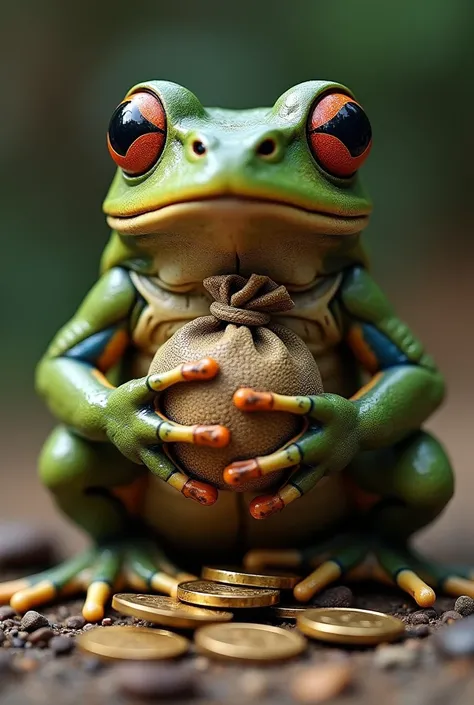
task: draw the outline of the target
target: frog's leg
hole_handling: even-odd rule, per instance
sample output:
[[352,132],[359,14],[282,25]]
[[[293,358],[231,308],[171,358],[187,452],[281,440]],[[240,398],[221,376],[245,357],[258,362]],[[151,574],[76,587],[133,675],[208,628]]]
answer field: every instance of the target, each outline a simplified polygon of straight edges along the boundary
[[[128,586],[139,589],[151,589],[175,595],[178,582],[190,576],[183,573],[160,553],[151,541],[143,540],[144,530],[133,514],[133,508],[138,512],[142,493],[140,487],[145,488],[147,469],[130,462],[110,444],[92,442],[75,435],[63,427],[57,427],[45,444],[40,460],[40,472],[43,483],[50,489],[63,512],[94,539],[96,545],[77,557],[51,569],[25,579],[0,584],[0,603],[10,602],[20,613],[49,601],[58,596],[87,590],[83,614],[90,622],[102,619],[105,604],[114,588]],[[122,498],[127,494],[128,503],[136,504],[127,508]]]
[[474,596],[474,572],[472,567],[442,566],[425,559],[408,547],[408,540],[415,532],[431,523],[443,510],[453,495],[454,479],[450,461],[439,441],[427,432],[418,431],[394,446],[386,455],[392,456],[385,464],[384,472],[380,472],[380,461],[385,451],[360,454],[348,469],[349,476],[354,483],[369,499],[372,494],[372,506],[364,517],[365,524],[375,537],[374,553],[381,569],[390,579],[415,597],[424,589],[419,578],[435,589],[455,596],[463,594]]
[[[352,495],[360,504],[359,511],[347,533],[338,535],[304,550],[282,551],[252,551],[246,556],[245,565],[252,569],[277,566],[291,568],[305,566],[315,570],[294,589],[295,598],[306,602],[327,585],[343,576],[368,577],[395,584],[413,596],[420,606],[430,606],[436,598],[434,588],[452,595],[468,594],[474,597],[473,571],[465,568],[442,567],[417,555],[407,544],[410,536],[436,518],[447,504],[453,493],[453,475],[450,463],[440,443],[428,433],[419,430],[391,448],[360,454],[347,470]],[[366,563],[366,558],[375,556],[376,564]]]

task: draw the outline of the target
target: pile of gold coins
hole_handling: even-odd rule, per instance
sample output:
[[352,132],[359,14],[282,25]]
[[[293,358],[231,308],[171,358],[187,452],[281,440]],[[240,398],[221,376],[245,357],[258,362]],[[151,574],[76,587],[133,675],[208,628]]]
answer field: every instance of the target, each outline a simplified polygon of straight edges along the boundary
[[[254,573],[226,568],[204,567],[201,579],[182,583],[178,586],[177,599],[158,595],[134,594],[115,594],[112,605],[118,612],[162,626],[185,631],[195,630],[194,643],[197,651],[215,658],[255,662],[275,662],[295,657],[307,648],[307,637],[323,641],[344,644],[370,645],[395,640],[404,633],[404,625],[401,620],[382,613],[350,608],[309,608],[305,605],[281,604],[281,591],[289,591],[301,580],[298,576],[286,573]],[[80,649],[107,659],[154,660],[175,658],[189,651],[191,644],[188,637],[168,630],[133,626],[109,626],[90,630],[77,637]],[[234,621],[234,610],[263,610],[256,613],[263,622],[279,620],[296,620],[296,630],[290,630],[265,623]]]

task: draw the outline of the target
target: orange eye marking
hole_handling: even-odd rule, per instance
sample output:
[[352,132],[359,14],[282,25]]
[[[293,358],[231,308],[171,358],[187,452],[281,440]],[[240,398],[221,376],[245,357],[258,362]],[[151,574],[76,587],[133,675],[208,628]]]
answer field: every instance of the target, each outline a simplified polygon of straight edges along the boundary
[[166,131],[166,119],[164,109],[158,98],[149,92],[138,92],[128,96],[127,100],[132,100],[137,104],[142,115],[151,123],[163,131]]
[[353,98],[347,95],[338,93],[334,93],[326,96],[317,104],[312,113],[311,118],[311,129],[316,129],[335,117],[342,107],[349,102],[356,103]]
[[166,117],[163,105],[157,96],[149,92],[139,91],[128,96],[122,101],[113,113],[109,126],[107,141],[110,154],[115,162],[123,171],[132,176],[143,174],[154,165],[162,153],[166,139]]
[[366,159],[370,151],[371,145],[371,129],[369,121],[362,107],[350,96],[340,93],[331,93],[322,96],[314,106],[310,114],[308,122],[308,142],[314,157],[323,168],[332,175],[339,177],[349,177],[357,171]]

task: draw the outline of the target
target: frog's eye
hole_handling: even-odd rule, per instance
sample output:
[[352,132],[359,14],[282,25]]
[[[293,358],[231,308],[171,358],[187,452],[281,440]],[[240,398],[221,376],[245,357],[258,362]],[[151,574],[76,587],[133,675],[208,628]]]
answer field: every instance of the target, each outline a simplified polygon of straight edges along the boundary
[[370,151],[372,140],[372,135],[370,123],[362,107],[353,99],[347,95],[339,93],[331,93],[323,96],[313,107],[310,114],[308,124],[308,141],[313,155],[322,168],[330,174],[339,177],[349,177],[357,171],[366,159]]
[[162,104],[158,97],[151,93],[142,91],[130,95],[117,107],[112,116],[109,126],[107,139],[109,151],[114,161],[128,175],[135,176],[145,173],[155,164],[161,154],[164,147],[166,136],[166,115]]

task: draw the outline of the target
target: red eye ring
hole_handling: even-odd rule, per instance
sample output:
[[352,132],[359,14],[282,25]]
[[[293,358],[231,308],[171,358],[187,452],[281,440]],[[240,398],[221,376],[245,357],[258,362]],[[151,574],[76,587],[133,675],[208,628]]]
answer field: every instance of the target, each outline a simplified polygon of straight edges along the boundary
[[131,176],[137,176],[147,172],[158,160],[163,150],[166,139],[166,116],[164,108],[159,98],[153,93],[146,91],[138,91],[125,98],[115,110],[110,121],[107,137],[108,149],[115,163],[127,174]]
[[370,123],[362,107],[352,98],[346,94],[333,92],[322,96],[313,106],[310,112],[307,130],[308,143],[315,159],[325,171],[334,176],[341,178],[347,178],[351,176],[362,166],[370,151],[372,143],[372,133]]

